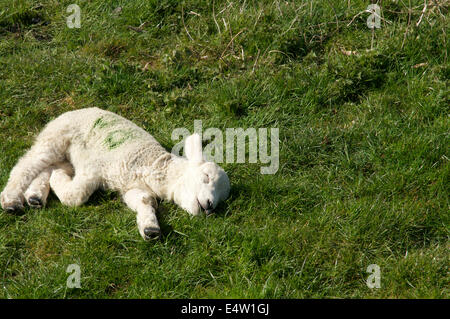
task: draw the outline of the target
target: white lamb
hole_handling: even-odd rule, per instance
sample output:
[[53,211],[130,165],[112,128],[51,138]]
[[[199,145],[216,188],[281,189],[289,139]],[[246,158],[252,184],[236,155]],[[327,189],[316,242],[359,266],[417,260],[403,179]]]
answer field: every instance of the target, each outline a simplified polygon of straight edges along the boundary
[[44,206],[51,188],[64,205],[79,206],[86,202],[94,191],[100,188],[118,191],[127,205],[137,213],[137,223],[140,234],[145,240],[160,235],[160,228],[156,216],[157,198],[173,201],[191,214],[198,215],[204,210],[209,213],[223,200],[229,196],[230,182],[224,170],[214,163],[203,161],[201,139],[197,133],[186,138],[185,147],[186,158],[177,156],[168,152],[147,132],[121,116],[98,108],[87,108],[65,113],[49,123],[38,136],[33,146],[19,161],[12,171],[7,184],[1,195],[1,205],[3,209],[12,212],[23,209],[23,201],[27,202],[29,206],[39,208]]

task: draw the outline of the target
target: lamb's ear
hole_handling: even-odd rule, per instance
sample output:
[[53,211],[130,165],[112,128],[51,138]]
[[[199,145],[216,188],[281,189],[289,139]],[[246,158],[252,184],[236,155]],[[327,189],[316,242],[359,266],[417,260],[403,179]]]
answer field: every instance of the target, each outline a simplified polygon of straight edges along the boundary
[[200,135],[196,133],[195,133],[187,137],[187,138],[185,142],[185,154],[189,161],[193,162],[194,163],[200,163],[203,161],[202,150],[202,141]]

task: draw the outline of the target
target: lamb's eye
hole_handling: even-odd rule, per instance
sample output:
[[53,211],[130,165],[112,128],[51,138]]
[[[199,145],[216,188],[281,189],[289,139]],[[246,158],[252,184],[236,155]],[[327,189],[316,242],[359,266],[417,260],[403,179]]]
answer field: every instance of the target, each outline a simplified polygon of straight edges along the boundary
[[209,182],[209,176],[207,174],[203,174],[202,181],[203,183],[208,184]]

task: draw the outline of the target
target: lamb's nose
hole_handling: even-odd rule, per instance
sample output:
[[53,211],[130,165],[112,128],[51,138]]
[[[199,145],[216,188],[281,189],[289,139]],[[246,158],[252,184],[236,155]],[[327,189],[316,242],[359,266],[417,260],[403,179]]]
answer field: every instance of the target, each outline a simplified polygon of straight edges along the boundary
[[207,204],[205,208],[206,215],[211,215],[213,212],[213,206],[211,201],[209,200],[207,200]]

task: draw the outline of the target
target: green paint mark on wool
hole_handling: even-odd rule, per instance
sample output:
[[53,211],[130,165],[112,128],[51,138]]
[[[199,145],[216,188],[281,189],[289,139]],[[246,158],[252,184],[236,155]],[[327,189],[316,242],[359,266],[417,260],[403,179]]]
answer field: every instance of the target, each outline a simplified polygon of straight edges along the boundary
[[109,149],[110,150],[114,149],[118,147],[128,140],[135,138],[135,135],[134,135],[132,130],[114,130],[116,131],[109,132],[108,135],[104,141],[104,143]]
[[108,127],[112,126],[118,122],[118,120],[117,119],[105,120],[104,116],[101,116],[94,122],[93,129],[98,128],[102,129]]
[[[108,132],[107,136],[104,140],[103,143],[109,150],[113,150],[123,144],[127,141],[136,137],[132,129],[122,128],[123,129],[118,129]],[[114,126],[120,122],[119,119],[111,118],[113,119],[105,119],[105,116],[100,116],[94,123],[92,129],[105,129]]]

